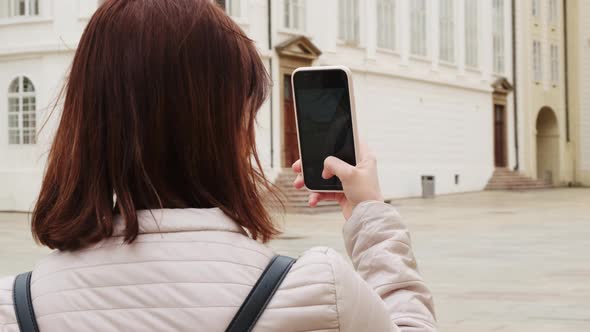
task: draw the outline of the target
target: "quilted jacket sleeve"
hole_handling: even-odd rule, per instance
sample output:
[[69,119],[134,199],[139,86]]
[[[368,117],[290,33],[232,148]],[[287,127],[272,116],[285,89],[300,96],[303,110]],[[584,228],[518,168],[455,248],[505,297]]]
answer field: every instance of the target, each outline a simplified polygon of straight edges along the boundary
[[[391,205],[380,202],[362,202],[358,205],[344,227],[344,238],[347,251],[360,278],[365,279],[362,283],[349,280],[345,283],[349,289],[344,290],[341,294],[355,298],[359,296],[368,298],[368,307],[361,312],[372,312],[373,315],[380,311],[379,305],[386,311],[392,326],[388,328],[371,329],[371,331],[398,331],[427,332],[436,331],[436,325],[432,295],[419,274],[411,246],[409,233],[406,227],[401,223],[399,215]],[[368,286],[374,291],[375,297],[380,297],[377,302],[371,300],[369,295],[365,294],[363,288]],[[351,306],[350,299],[339,301],[342,307]],[[348,307],[346,316],[354,317],[355,309]]]
[[0,279],[0,332],[18,332],[18,326],[16,322],[16,319],[13,306],[12,289],[14,281],[14,277],[4,277]]

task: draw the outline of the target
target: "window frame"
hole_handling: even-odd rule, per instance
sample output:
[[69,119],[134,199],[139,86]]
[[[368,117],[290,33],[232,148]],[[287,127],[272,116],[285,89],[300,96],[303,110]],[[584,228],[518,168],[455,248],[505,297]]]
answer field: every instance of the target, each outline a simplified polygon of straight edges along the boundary
[[501,75],[505,73],[506,69],[506,51],[505,44],[506,38],[505,19],[506,19],[504,10],[505,8],[505,4],[504,0],[492,0],[492,68],[494,73]]
[[[41,17],[41,7],[40,0],[6,0],[9,2],[6,3],[7,9],[6,16],[0,16],[0,21],[9,21],[16,20],[18,21],[23,20],[27,20],[33,18],[37,18]],[[21,3],[25,6],[22,8],[23,14],[20,13],[20,9]]]
[[[232,17],[234,19],[239,23],[243,23],[247,15],[247,10],[248,0],[224,0],[222,1],[216,0],[224,9],[228,16]],[[237,7],[238,13],[231,12]],[[236,7],[235,4],[237,1],[238,5]]]
[[[301,32],[306,32],[306,21],[307,9],[305,0],[282,0],[281,28],[288,31]],[[297,18],[294,17],[296,12],[299,14]],[[289,22],[285,19],[289,16]],[[290,11],[287,14],[287,9]]]
[[533,80],[536,84],[540,84],[543,80],[542,59],[542,50],[541,41],[537,39],[533,40],[532,54],[533,76]]
[[542,7],[541,0],[531,0],[531,11],[530,13],[533,18],[537,20],[540,19],[542,11]]
[[439,13],[438,17],[439,31],[439,60],[445,63],[454,64],[456,61],[455,36],[456,25],[455,6],[455,0],[439,0]]
[[[29,146],[37,144],[37,92],[34,83],[28,76],[22,75],[16,77],[10,82],[7,94],[7,143],[11,146]],[[24,91],[25,84],[25,80],[29,83],[32,90],[28,91]],[[14,131],[16,132],[18,140],[16,142],[12,141]],[[16,117],[16,126],[11,125],[13,117]],[[16,82],[16,91],[11,90]],[[25,116],[29,125],[25,126]],[[27,108],[25,111],[25,99],[27,102],[26,104]],[[16,99],[16,104],[11,103]],[[15,111],[13,105],[17,105]]]
[[[427,0],[412,0],[409,10],[410,10],[410,30],[409,28],[410,36],[410,53],[412,57],[428,58],[430,53],[428,39],[428,24],[429,8]],[[420,3],[420,6],[416,5]],[[420,31],[419,28],[423,28]],[[418,38],[414,38],[417,36],[418,34]]]
[[378,49],[390,51],[397,51],[397,17],[398,5],[397,0],[376,0],[377,12],[377,39],[376,44]]
[[[340,0],[338,3],[338,39],[340,43],[350,46],[360,46],[361,43],[360,38],[360,0]],[[351,18],[354,20],[353,24],[346,24]],[[353,28],[346,28],[351,27]]]
[[[479,50],[480,35],[479,16],[479,9],[480,11],[479,1],[468,0],[464,2],[465,24],[464,24],[465,54],[465,66],[468,68],[476,69],[480,67]],[[476,13],[470,13],[469,9],[473,10]],[[473,58],[474,62],[470,62],[471,58]],[[470,5],[475,6],[470,8]],[[472,27],[469,23],[473,24]]]
[[[230,17],[242,17],[241,9],[241,4],[242,0],[226,0],[225,5],[226,11]],[[237,8],[238,12],[239,11],[237,15],[232,12],[235,11],[236,6]],[[237,6],[235,4],[237,1],[238,5]]]
[[560,79],[559,70],[559,48],[557,44],[553,42],[553,43],[550,44],[550,49],[549,47],[550,52],[549,57],[550,55],[550,81],[553,87],[555,87],[559,85],[559,77]]
[[552,26],[558,26],[559,18],[559,10],[558,1],[556,0],[549,0],[548,9],[548,16],[547,20],[549,25]]

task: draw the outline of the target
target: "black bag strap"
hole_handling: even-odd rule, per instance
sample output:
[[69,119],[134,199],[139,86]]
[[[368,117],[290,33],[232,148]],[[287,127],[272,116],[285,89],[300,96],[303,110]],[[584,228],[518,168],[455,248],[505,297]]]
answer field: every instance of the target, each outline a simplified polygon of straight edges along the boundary
[[[252,289],[225,332],[250,332],[253,328],[290,269],[295,262],[294,258],[279,255],[272,258],[272,259]],[[30,285],[32,272],[27,272],[19,275],[15,278],[13,290],[13,296],[14,308],[19,328],[21,332],[39,332],[31,297]]]
[[226,332],[250,332],[263,312],[295,261],[293,258],[279,255],[274,257],[266,268],[234,317]]
[[21,332],[39,332],[32,303],[30,287],[32,272],[29,272],[20,274],[15,278],[13,290],[13,302],[19,328]]

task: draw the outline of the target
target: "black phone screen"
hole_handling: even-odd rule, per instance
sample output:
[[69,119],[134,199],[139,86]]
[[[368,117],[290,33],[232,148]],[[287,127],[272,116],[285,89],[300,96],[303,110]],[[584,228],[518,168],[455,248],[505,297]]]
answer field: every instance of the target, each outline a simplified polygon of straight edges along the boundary
[[336,177],[326,180],[322,178],[323,164],[325,159],[329,156],[334,156],[354,166],[356,161],[353,131],[353,123],[347,74],[341,69],[329,69],[328,70],[302,71],[294,73],[293,81],[299,137],[299,141],[303,166],[303,173],[306,187],[311,190],[343,190],[340,180]]

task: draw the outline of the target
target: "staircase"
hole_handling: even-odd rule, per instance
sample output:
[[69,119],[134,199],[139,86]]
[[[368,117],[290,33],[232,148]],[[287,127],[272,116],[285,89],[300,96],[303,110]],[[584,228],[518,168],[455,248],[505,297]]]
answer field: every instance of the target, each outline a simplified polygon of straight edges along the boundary
[[522,190],[539,189],[552,188],[551,184],[547,183],[542,180],[537,180],[523,175],[516,171],[512,171],[506,168],[496,168],[485,189],[486,190]]
[[340,211],[339,205],[335,202],[321,202],[314,208],[309,207],[308,200],[310,192],[305,189],[298,190],[293,187],[293,183],[295,176],[291,169],[283,169],[274,183],[280,189],[281,197],[284,201],[287,214],[288,213],[315,214],[319,213],[334,212]]

